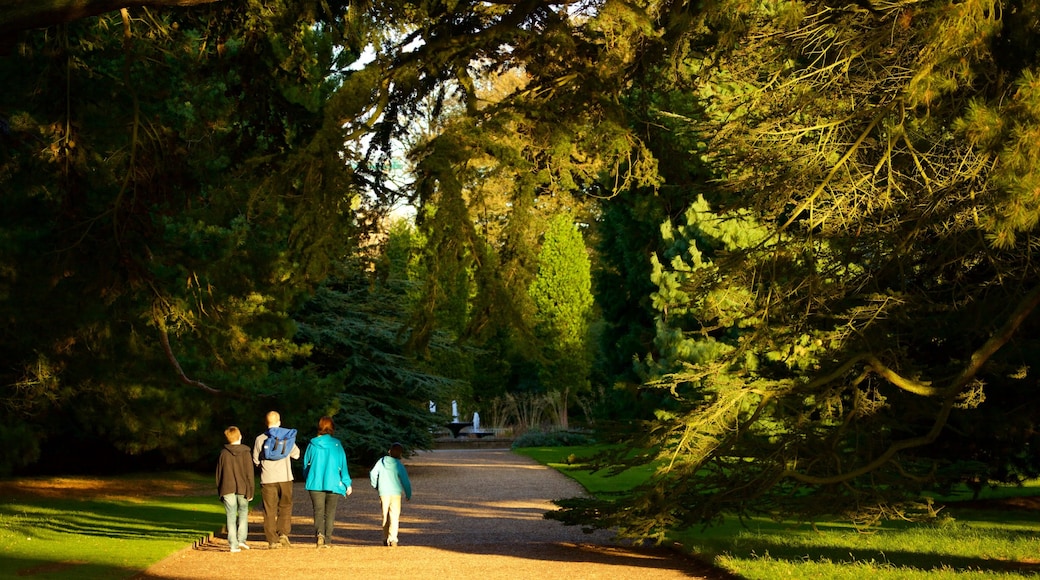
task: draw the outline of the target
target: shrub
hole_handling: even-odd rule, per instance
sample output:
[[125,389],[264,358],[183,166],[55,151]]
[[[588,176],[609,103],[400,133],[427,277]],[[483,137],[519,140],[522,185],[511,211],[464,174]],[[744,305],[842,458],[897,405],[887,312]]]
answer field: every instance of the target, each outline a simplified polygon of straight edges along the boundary
[[596,442],[591,436],[581,433],[561,430],[545,432],[534,430],[525,433],[516,438],[512,444],[512,448],[537,447],[554,447],[567,446],[590,445]]

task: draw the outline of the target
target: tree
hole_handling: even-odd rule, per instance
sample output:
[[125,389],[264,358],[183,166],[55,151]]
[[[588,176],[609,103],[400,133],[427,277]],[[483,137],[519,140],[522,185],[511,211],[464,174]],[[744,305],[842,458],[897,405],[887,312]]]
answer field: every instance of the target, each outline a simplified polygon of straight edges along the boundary
[[[669,220],[661,230],[669,247],[654,259],[654,306],[658,314],[654,384],[673,400],[634,445],[665,464],[629,502],[574,502],[564,518],[598,522],[637,536],[658,536],[670,527],[715,522],[725,514],[806,518],[835,513],[866,525],[882,518],[934,515],[922,493],[963,481],[1015,481],[1038,473],[1033,445],[1038,407],[1024,389],[1033,359],[1038,273],[1029,253],[1038,219],[1031,192],[1036,128],[1032,41],[1020,32],[1034,23],[1032,10],[1005,10],[991,1],[838,8],[820,2],[725,4],[694,14],[654,10],[665,39],[679,39],[671,69],[652,59],[657,74],[671,71],[700,98],[703,112],[684,128],[708,143],[703,157],[718,174],[681,218]],[[1014,415],[1015,422],[980,420]],[[661,118],[682,118],[663,109]]]
[[[432,211],[419,213],[418,225],[428,239],[430,284],[413,337],[413,346],[421,349],[435,322],[436,302],[455,295],[440,291],[444,282],[467,270],[472,272],[472,296],[463,335],[479,341],[498,334],[502,325],[514,329],[519,343],[529,342],[531,308],[526,292],[534,273],[540,222],[564,207],[583,215],[589,204],[583,194],[614,168],[619,183],[644,183],[654,178],[652,162],[625,126],[615,99],[626,81],[617,74],[632,65],[632,53],[604,55],[602,38],[613,33],[575,25],[586,18],[585,7],[572,13],[558,3],[537,1],[514,4],[470,2],[422,4],[392,2],[368,7],[367,20],[395,23],[401,35],[382,38],[371,66],[386,71],[385,89],[372,100],[385,103],[375,136],[385,155],[390,155],[392,137],[407,133],[409,120],[427,111],[429,95],[438,95],[436,103],[463,103],[465,115],[458,115],[410,152],[416,166],[415,204]],[[485,91],[488,78],[507,79],[510,91]]]
[[[316,378],[318,384],[331,383],[326,400],[311,403],[312,425],[322,413],[333,417],[342,433],[347,434],[349,454],[365,463],[374,462],[392,442],[399,441],[411,449],[429,449],[432,444],[432,432],[444,424],[443,417],[428,412],[428,401],[443,401],[458,379],[437,374],[437,367],[406,353],[403,331],[411,315],[408,301],[404,298],[409,280],[392,272],[403,273],[399,259],[384,261],[384,267],[398,262],[383,279],[374,281],[357,265],[344,265],[339,275],[327,279],[294,316],[300,327],[295,339],[311,347],[314,354],[296,362],[300,370]],[[437,333],[431,343],[437,360],[456,359],[464,355],[443,333]]]
[[[349,99],[332,100],[333,91],[351,83],[335,74],[352,52],[333,48],[336,15],[304,3],[277,8],[243,5],[160,12],[127,11],[22,35],[15,53],[0,60],[0,77],[6,89],[0,99],[0,182],[5,193],[0,314],[6,322],[1,336],[4,441],[28,430],[68,442],[104,439],[119,451],[138,454],[160,449],[169,460],[190,461],[204,452],[201,443],[248,399],[259,408],[277,404],[278,390],[265,390],[270,367],[306,353],[306,347],[294,343],[289,309],[324,276],[332,260],[351,253],[360,225],[355,213],[357,191],[350,166],[344,164],[342,116]],[[23,454],[4,458],[4,471],[38,457],[31,447]]]
[[536,334],[540,341],[543,365],[540,377],[545,390],[559,394],[561,402],[561,426],[568,428],[567,406],[572,396],[589,390],[590,359],[589,328],[592,316],[593,300],[591,289],[590,261],[581,234],[569,215],[561,214],[550,218],[539,255],[538,273],[529,290],[537,310]]

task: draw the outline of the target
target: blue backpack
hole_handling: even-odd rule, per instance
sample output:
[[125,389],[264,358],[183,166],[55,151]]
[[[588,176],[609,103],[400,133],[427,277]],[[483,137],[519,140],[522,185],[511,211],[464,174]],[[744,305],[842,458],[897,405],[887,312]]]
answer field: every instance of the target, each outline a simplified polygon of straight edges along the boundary
[[297,430],[278,427],[274,427],[267,430],[267,438],[264,442],[263,447],[264,460],[279,460],[289,456],[295,445]]

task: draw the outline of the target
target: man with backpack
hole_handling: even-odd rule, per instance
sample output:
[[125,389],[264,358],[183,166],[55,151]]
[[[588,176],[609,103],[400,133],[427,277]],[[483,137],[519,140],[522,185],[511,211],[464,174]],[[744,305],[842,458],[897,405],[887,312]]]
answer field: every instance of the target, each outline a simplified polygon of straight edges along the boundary
[[260,467],[261,495],[264,508],[264,529],[269,548],[290,547],[290,540],[293,494],[293,476],[290,459],[300,459],[301,453],[295,442],[296,430],[281,427],[280,414],[272,410],[266,417],[268,429],[256,438],[253,448],[253,463]]

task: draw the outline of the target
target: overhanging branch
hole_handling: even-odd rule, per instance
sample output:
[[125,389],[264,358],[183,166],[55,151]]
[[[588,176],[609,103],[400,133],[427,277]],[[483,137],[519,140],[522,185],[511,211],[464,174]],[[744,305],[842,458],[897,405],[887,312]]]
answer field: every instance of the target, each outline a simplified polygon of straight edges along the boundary
[[929,444],[935,441],[945,426],[958,396],[975,378],[985,362],[1002,347],[1009,342],[1023,322],[1040,303],[1040,285],[1029,292],[1020,302],[1003,326],[990,336],[984,344],[973,353],[965,367],[949,386],[942,390],[943,404],[928,433],[919,437],[896,441],[880,455],[868,463],[854,470],[825,477],[819,477],[805,474],[792,470],[784,470],[781,474],[781,478],[789,478],[812,485],[827,485],[845,482],[874,471],[891,460],[900,451]]
[[15,33],[23,30],[47,27],[126,8],[137,7],[184,7],[214,3],[222,0],[36,0],[32,1],[18,0],[0,0],[0,38],[8,38]]
[[220,393],[220,391],[211,387],[199,381],[194,380],[187,377],[172,350],[169,339],[168,333],[164,325],[160,324],[158,328],[160,335],[160,340],[167,358],[174,368],[177,373],[179,379],[182,383],[199,388],[211,393]]

